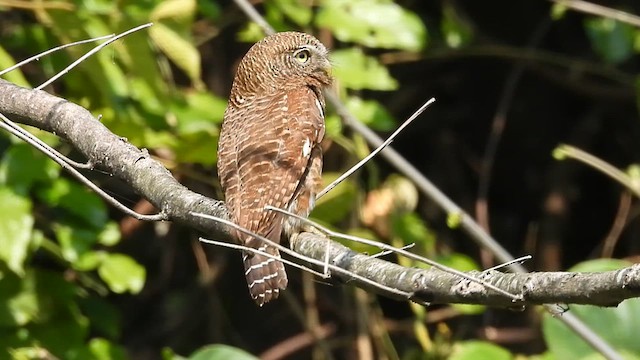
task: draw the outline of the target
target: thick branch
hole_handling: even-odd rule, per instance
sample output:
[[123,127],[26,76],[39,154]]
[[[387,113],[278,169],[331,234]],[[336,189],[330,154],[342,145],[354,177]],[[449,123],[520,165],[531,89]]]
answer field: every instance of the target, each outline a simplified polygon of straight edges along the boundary
[[[384,285],[414,294],[412,299],[419,302],[444,303],[472,303],[503,307],[560,302],[612,306],[628,298],[640,296],[640,265],[616,271],[601,273],[552,273],[506,274],[496,272],[470,273],[513,294],[523,294],[523,302],[516,303],[475,283],[435,269],[427,270],[405,267],[357,253],[335,242],[330,242],[328,248],[326,239],[310,232],[299,235],[292,247],[299,253],[323,261],[328,249],[330,261],[340,267]],[[13,120],[57,134],[71,143],[93,164],[125,182],[139,194],[147,199],[172,220],[204,232],[213,237],[229,239],[226,227],[220,224],[190,215],[190,211],[204,213],[223,218],[228,218],[223,202],[205,197],[189,190],[177,182],[166,168],[151,158],[146,150],[140,150],[124,139],[113,134],[82,107],[42,91],[25,89],[0,79],[0,112]],[[352,281],[348,275],[339,275],[340,279],[365,288],[369,285]]]
[[[356,252],[333,241],[329,248],[329,259],[337,266],[363,276],[381,284],[414,294],[414,300],[432,303],[454,303],[483,304],[498,307],[511,307],[526,304],[542,304],[559,303],[586,304],[604,306],[614,306],[626,299],[640,296],[640,264],[615,271],[596,273],[548,272],[526,273],[503,273],[495,271],[484,272],[474,271],[467,273],[473,276],[514,294],[521,294],[524,301],[516,303],[505,297],[478,284],[434,268],[428,269],[408,268]],[[313,258],[322,259],[327,251],[327,242],[307,233],[301,235],[293,245],[294,250]],[[351,283],[347,276],[341,276],[342,280]],[[368,287],[362,284],[357,285],[361,287]]]

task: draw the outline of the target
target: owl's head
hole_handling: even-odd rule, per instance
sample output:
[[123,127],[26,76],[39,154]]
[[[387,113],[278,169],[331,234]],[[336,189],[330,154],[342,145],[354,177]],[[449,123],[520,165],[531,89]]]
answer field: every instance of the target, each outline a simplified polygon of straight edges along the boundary
[[308,86],[320,88],[331,83],[330,64],[326,47],[316,38],[308,34],[297,32],[281,32],[269,36],[253,45],[241,61],[236,74],[233,87],[238,89],[246,96],[255,93],[261,93],[275,91],[281,91],[302,86]]

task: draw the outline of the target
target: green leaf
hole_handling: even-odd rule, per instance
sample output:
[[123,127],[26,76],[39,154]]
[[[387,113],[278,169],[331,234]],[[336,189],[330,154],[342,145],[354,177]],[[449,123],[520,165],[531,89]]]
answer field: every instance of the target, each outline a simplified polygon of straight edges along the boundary
[[[640,331],[640,323],[637,316],[640,312],[640,299],[635,298],[624,301],[615,308],[604,308],[580,305],[571,305],[570,311],[617,350],[638,354],[640,350],[640,344],[637,340],[637,335]],[[595,350],[553,316],[545,313],[543,320],[543,334],[550,352],[558,359],[572,358],[582,359],[588,356],[596,356]],[[632,265],[625,261],[609,259],[599,259],[578,264],[569,271],[610,271]]]
[[[333,189],[317,201],[317,203],[311,215],[315,218],[328,223],[333,223],[341,220],[345,218],[347,214],[351,213],[355,205],[356,187],[352,180],[346,179]],[[341,175],[337,173],[323,173],[323,184],[327,185],[337,178]]]
[[120,242],[121,236],[119,225],[115,221],[110,221],[103,228],[98,235],[98,242],[105,246],[113,246]]
[[23,143],[19,143],[12,146],[5,152],[0,165],[0,181],[15,189],[19,193],[25,193],[30,190],[34,183],[48,181],[52,180],[59,176],[60,167],[54,162],[39,152],[30,145]]
[[392,220],[392,230],[394,235],[402,239],[402,243],[407,244],[415,243],[427,254],[433,253],[435,249],[435,236],[433,232],[427,228],[422,219],[416,213],[407,213],[399,216],[395,216]]
[[360,97],[352,96],[346,99],[345,105],[355,117],[374,130],[383,131],[388,131],[395,128],[396,124],[395,120],[387,110],[378,102],[374,100],[364,100]]
[[551,18],[556,21],[562,19],[566,13],[568,9],[566,5],[558,3],[554,3],[551,8]]
[[450,253],[450,254],[438,256],[436,261],[441,264],[461,271],[466,272],[474,270],[479,270],[479,267],[472,258],[464,254],[458,253]]
[[107,340],[99,338],[90,340],[88,348],[93,359],[98,360],[122,360],[127,359],[127,357],[124,349],[121,347],[112,343]]
[[34,320],[37,316],[39,310],[38,301],[38,297],[35,290],[35,283],[32,272],[28,272],[21,278],[11,273],[5,274],[0,282],[0,302],[5,305],[0,308],[0,327],[5,327],[22,326]]
[[217,159],[217,133],[215,136],[206,132],[199,132],[180,137],[181,141],[175,148],[176,160],[182,163],[198,163],[206,165],[212,165],[216,163]]
[[165,0],[159,2],[149,15],[149,18],[154,22],[167,18],[183,20],[191,20],[195,14],[196,10],[196,0]]
[[[503,348],[488,342],[478,341],[466,341],[456,343],[453,353],[448,359],[451,360],[508,360],[513,359],[513,355],[510,352]],[[568,359],[576,359],[576,357],[569,357]]]
[[298,25],[303,27],[309,25],[313,15],[311,7],[304,3],[299,0],[271,0],[276,5],[278,12],[284,15],[290,19]]
[[[10,72],[9,72],[2,76],[5,79],[17,85],[28,88],[31,87],[29,83],[24,76],[20,68],[17,68]],[[4,48],[5,47],[0,46],[0,70],[6,69],[16,64],[13,58]]]
[[445,4],[443,11],[443,18],[441,24],[441,30],[444,36],[444,38],[448,46],[455,49],[459,48],[467,44],[471,41],[473,34],[472,30],[469,25],[464,22],[458,15],[456,12],[455,7]]
[[72,264],[73,268],[80,271],[90,271],[96,269],[102,262],[107,256],[107,253],[103,251],[91,251],[80,254],[77,260],[73,261]]
[[591,44],[596,53],[602,57],[607,63],[617,64],[629,59],[633,52],[635,37],[634,28],[630,25],[607,18],[601,18],[591,18],[585,21],[585,26],[587,34],[591,40]]
[[118,293],[123,293],[127,291],[136,294],[140,292],[144,285],[146,274],[146,269],[129,256],[121,254],[109,254],[102,262],[98,269],[98,274],[107,284],[112,291]]
[[380,64],[377,59],[365,55],[361,49],[353,48],[348,49],[336,50],[330,54],[331,60],[334,65],[333,70],[333,74],[339,80],[340,85],[350,89],[357,90],[367,89],[374,90],[395,90],[398,86],[397,81],[391,77],[387,68]]
[[238,360],[257,360],[258,358],[248,353],[241,349],[221,344],[214,344],[202,348],[198,350],[194,353],[187,359],[192,360],[225,360],[229,359]]
[[334,114],[326,115],[325,122],[325,133],[327,137],[332,138],[338,137],[342,135],[343,126],[342,121],[340,117]]
[[193,92],[187,94],[184,102],[172,104],[171,111],[176,115],[176,129],[180,135],[185,135],[200,132],[205,132],[209,134],[217,134],[227,105],[227,101],[221,98],[217,97],[205,92]]
[[59,178],[49,188],[39,189],[38,194],[39,198],[52,207],[60,207],[68,211],[68,212],[84,222],[95,228],[102,228],[106,223],[108,219],[107,209],[100,197],[94,193],[80,185],[65,178]]
[[120,336],[121,328],[120,320],[121,314],[117,308],[105,299],[94,296],[84,298],[80,298],[79,305],[82,311],[91,320],[92,332],[104,336],[111,338],[117,338]]
[[316,18],[316,26],[330,29],[334,34],[336,38],[344,42],[355,42],[373,48],[382,48],[399,49],[413,51],[421,50],[425,46],[427,39],[427,31],[421,19],[416,15],[390,0],[323,0],[321,8]]
[[53,228],[62,251],[62,255],[64,259],[72,263],[76,262],[80,256],[90,250],[97,241],[97,235],[95,231],[84,228],[77,227],[60,224],[55,224]]
[[196,87],[200,88],[204,86],[201,80],[201,62],[200,55],[194,44],[184,36],[179,34],[167,26],[161,23],[157,23],[149,29],[149,35],[156,45],[161,49],[163,53],[181,69],[186,73]]
[[31,213],[31,202],[26,198],[20,196],[5,188],[0,188],[0,223],[0,259],[6,263],[7,267],[17,274],[22,275],[24,272],[24,262],[27,256],[29,244],[34,223],[34,219]]

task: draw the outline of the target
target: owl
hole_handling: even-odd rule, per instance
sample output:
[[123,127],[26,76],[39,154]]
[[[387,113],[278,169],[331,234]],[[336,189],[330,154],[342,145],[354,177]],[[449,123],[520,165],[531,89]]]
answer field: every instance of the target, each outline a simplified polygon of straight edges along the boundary
[[[269,205],[307,217],[314,206],[315,198],[321,184],[322,152],[320,145],[325,133],[323,88],[331,84],[330,64],[326,47],[312,35],[296,32],[282,32],[267,37],[253,45],[240,62],[233,83],[220,134],[218,148],[218,173],[231,221],[278,244],[282,235],[289,238],[304,230],[301,221],[264,208]],[[278,249],[254,237],[235,230],[233,235],[240,244],[271,254],[276,258],[269,258],[259,254],[242,253],[249,293],[259,306],[277,298],[280,291],[286,288],[288,280]]]

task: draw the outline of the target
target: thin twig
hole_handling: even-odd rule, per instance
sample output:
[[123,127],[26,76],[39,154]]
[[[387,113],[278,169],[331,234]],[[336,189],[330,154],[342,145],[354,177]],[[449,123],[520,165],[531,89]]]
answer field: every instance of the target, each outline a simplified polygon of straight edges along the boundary
[[341,233],[333,231],[311,220],[288,211],[268,205],[264,209],[275,211],[295,218],[303,222],[313,226],[330,236],[344,239],[377,247],[383,250],[390,251],[406,257],[410,259],[425,263],[433,267],[445,272],[456,275],[469,281],[477,283],[487,288],[497,292],[516,301],[522,300],[522,295],[516,295],[508,292],[493,285],[457,270],[438,263],[430,259],[384,243],[351,235]]
[[632,202],[632,197],[630,191],[623,191],[620,196],[619,207],[613,223],[607,235],[603,241],[601,256],[603,258],[611,258],[613,254],[616,245],[626,225]]
[[111,38],[115,36],[115,34],[111,34],[100,37],[83,40],[59,46],[53,48],[33,56],[26,59],[10,67],[0,71],[0,76],[5,74],[26,64],[35,60],[38,60],[42,57],[57,51],[70,47],[91,42],[103,40]]
[[532,257],[531,255],[526,255],[512,260],[508,262],[502,263],[484,270],[484,272],[486,272],[491,271],[510,266],[516,263],[521,264],[533,258]]
[[[488,196],[492,179],[492,174],[495,157],[507,123],[507,115],[512,103],[515,93],[517,84],[519,83],[529,62],[527,61],[515,64],[511,70],[503,87],[499,102],[494,115],[489,136],[482,159],[478,181],[478,190],[476,204],[476,218],[478,222],[486,231],[490,233],[490,216],[488,206],[489,201]],[[525,52],[531,53],[547,32],[550,23],[550,19],[547,15],[537,27],[533,34],[529,43],[525,49]]]
[[565,158],[569,158],[577,160],[587,165],[588,165],[623,185],[627,189],[634,193],[635,196],[640,197],[640,189],[628,175],[605,161],[578,148],[571,146],[572,145],[560,144],[553,152],[554,157],[559,160],[563,160]]
[[149,27],[153,25],[153,23],[148,23],[136,27],[117,35],[112,37],[105,42],[97,46],[72,63],[64,69],[48,80],[35,89],[40,90],[47,86],[62,76],[69,72],[69,71],[87,58],[100,51],[100,50],[113,42],[130,34]]
[[559,5],[581,12],[615,20],[632,25],[636,27],[640,27],[640,17],[626,12],[596,4],[580,0],[549,0]]
[[[212,220],[231,227],[243,233],[256,238],[268,244],[277,248],[281,251],[294,257],[315,265],[324,267],[326,266],[337,273],[345,275],[384,291],[401,296],[407,299],[411,299],[415,301],[421,301],[418,299],[413,299],[413,294],[380,284],[372,280],[331,264],[325,264],[325,262],[317,260],[313,258],[307,257],[289,249],[262,236],[254,233],[230,221],[218,217],[200,213],[190,212],[191,215]],[[321,276],[326,277],[323,273]]]
[[31,141],[31,139],[20,132],[16,132],[7,122],[11,122],[4,114],[0,113],[0,128],[4,129],[37,149],[53,160],[69,172],[79,181],[84,184],[100,196],[110,204],[122,212],[139,220],[148,221],[158,221],[167,220],[166,216],[163,212],[153,215],[148,215],[140,214],[130,209],[118,201],[88,179],[75,168],[50,151],[50,147],[44,146],[40,143]]
[[[370,257],[374,258],[378,258],[384,256],[394,253],[395,252],[390,250],[386,250],[375,254],[370,255]],[[415,245],[415,243],[411,243],[399,248],[399,249],[406,250],[414,247]]]
[[[41,145],[42,147],[46,147],[50,152],[52,154],[63,161],[76,168],[87,169],[92,169],[93,165],[91,162],[81,163],[73,160],[62,154],[26,130],[21,127],[17,124],[7,118],[2,119],[11,129],[6,130],[17,137],[17,132],[29,139],[24,141],[30,144],[37,143]],[[24,138],[20,136],[20,138],[24,140]]]
[[200,237],[199,240],[200,242],[212,245],[230,248],[233,249],[245,251],[254,254],[258,254],[271,259],[277,260],[289,265],[323,278],[330,278],[327,275],[309,268],[302,265],[278,256],[273,255],[261,250],[237,244],[226,242],[207,239]]
[[330,184],[317,195],[316,199],[320,198],[334,188],[345,179],[356,171],[369,161],[385,148],[390,145],[398,134],[426,110],[436,99],[432,98],[427,101],[417,110],[393,133],[381,144],[367,156],[353,166]]

